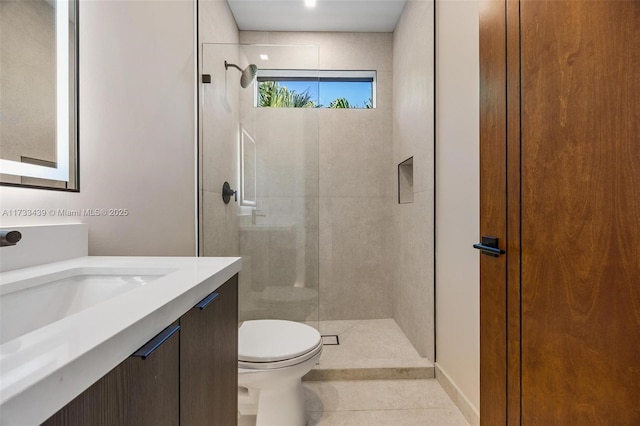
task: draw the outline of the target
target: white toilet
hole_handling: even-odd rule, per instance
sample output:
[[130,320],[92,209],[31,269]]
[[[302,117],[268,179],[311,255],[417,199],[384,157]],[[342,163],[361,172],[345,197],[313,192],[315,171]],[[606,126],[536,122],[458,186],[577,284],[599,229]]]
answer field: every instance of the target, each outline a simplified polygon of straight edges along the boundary
[[319,360],[322,350],[322,342],[320,333],[312,327],[298,322],[279,320],[253,320],[244,322],[239,329],[238,394],[238,410],[241,415],[256,415],[256,426],[304,426],[306,421],[301,379]]

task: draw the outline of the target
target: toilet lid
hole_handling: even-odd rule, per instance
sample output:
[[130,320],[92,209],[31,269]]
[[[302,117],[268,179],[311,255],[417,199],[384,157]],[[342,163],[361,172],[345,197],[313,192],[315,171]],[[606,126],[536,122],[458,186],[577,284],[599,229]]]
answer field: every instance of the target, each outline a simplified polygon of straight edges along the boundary
[[277,320],[253,320],[246,321],[241,325],[238,336],[239,346],[238,351],[239,361],[258,362],[271,362],[284,360],[300,356],[316,348],[321,342],[321,334],[315,329],[307,325],[291,321]]

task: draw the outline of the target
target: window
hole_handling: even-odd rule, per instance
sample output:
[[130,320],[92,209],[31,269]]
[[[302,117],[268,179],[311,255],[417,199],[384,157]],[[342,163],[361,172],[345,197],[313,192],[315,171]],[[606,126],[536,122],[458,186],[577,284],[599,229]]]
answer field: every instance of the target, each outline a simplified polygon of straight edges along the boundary
[[269,70],[259,69],[257,76],[257,82],[254,94],[254,106],[259,107],[327,108],[345,108],[368,109],[376,107],[376,95],[375,91],[376,71],[357,71]]

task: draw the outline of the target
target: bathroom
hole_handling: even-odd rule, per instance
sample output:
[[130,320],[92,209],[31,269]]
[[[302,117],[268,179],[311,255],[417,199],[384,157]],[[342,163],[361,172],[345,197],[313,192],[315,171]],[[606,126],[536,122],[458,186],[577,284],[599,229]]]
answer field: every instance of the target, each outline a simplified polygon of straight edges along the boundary
[[[304,160],[306,205],[288,204],[290,212],[307,214],[303,229],[316,236],[305,248],[293,284],[315,287],[314,308],[305,312],[305,320],[326,335],[339,334],[327,321],[383,321],[404,334],[421,358],[431,361],[430,379],[398,380],[361,380],[340,389],[340,380],[322,382],[321,389],[307,391],[315,421],[371,422],[369,416],[389,415],[389,424],[413,413],[424,424],[448,413],[460,422],[477,423],[479,402],[478,255],[471,247],[478,233],[478,5],[474,2],[438,2],[408,1],[396,31],[369,33],[296,33],[240,31],[226,1],[141,2],[86,2],[79,7],[79,88],[80,192],[50,191],[3,186],[0,191],[3,212],[18,209],[76,210],[83,209],[126,209],[126,215],[107,217],[76,216],[20,217],[2,215],[1,226],[86,222],[89,226],[89,255],[109,256],[240,256],[241,232],[254,209],[221,202],[222,182],[229,181],[238,190],[239,179],[237,143],[240,117],[219,125],[203,116],[207,107],[225,111],[226,105],[205,103],[221,77],[227,95],[242,97],[239,71],[225,70],[214,48],[262,45],[275,49],[296,46],[315,49],[310,69],[376,70],[377,104],[374,110],[311,110],[301,132],[312,148],[301,154],[292,147],[291,161]],[[413,156],[413,203],[397,204],[398,164]],[[347,402],[352,392],[410,394],[405,405],[393,406],[379,400]],[[256,225],[280,226],[289,223],[262,199]],[[213,49],[216,57],[212,87],[200,83],[210,64],[206,49]],[[323,393],[326,398],[340,394],[346,405],[320,402],[310,396]],[[422,380],[439,387],[431,399],[417,384]],[[240,273],[240,313],[242,319],[244,297],[251,297]],[[268,183],[274,187],[289,184],[286,179]],[[369,353],[381,350],[374,347],[357,361],[363,362]],[[228,138],[232,144],[215,146]],[[449,402],[437,398],[448,394]]]

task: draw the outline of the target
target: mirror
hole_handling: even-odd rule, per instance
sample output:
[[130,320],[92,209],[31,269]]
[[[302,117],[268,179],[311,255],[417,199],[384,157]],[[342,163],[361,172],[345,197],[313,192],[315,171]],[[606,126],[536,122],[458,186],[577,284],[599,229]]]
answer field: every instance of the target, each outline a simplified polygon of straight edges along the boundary
[[77,0],[1,0],[0,5],[0,183],[4,185],[63,190],[78,191],[77,130]]
[[241,126],[240,139],[240,181],[240,206],[256,206],[256,144],[254,139],[245,128]]

